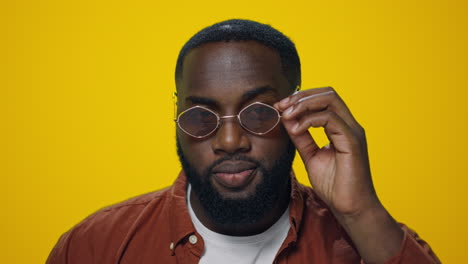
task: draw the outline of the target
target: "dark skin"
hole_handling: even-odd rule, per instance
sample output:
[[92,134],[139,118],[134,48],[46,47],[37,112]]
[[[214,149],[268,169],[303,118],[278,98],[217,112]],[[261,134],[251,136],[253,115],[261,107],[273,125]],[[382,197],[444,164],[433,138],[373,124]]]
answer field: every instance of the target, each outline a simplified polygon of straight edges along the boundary
[[[183,77],[178,84],[179,103],[178,110],[180,112],[194,105],[202,105],[210,108],[222,115],[235,115],[248,104],[258,101],[272,105],[282,112],[281,124],[266,135],[258,136],[245,131],[235,119],[226,120],[214,134],[206,138],[198,139],[192,138],[178,129],[177,131],[181,146],[187,158],[200,174],[213,162],[226,154],[241,153],[258,160],[262,160],[267,168],[271,168],[273,163],[286,149],[288,137],[293,141],[303,161],[314,190],[329,207],[339,222],[348,233],[363,259],[367,263],[383,263],[399,251],[403,237],[403,231],[381,204],[374,190],[370,173],[364,129],[357,122],[343,101],[331,87],[305,90],[290,96],[293,90],[284,75],[278,54],[272,49],[253,41],[245,42],[221,42],[205,44],[191,51],[184,60]],[[247,235],[259,233],[271,226],[281,215],[287,206],[284,202],[289,194],[286,188],[274,210],[257,223],[232,229],[219,227],[206,216],[195,192],[192,192],[190,199],[195,212],[204,225],[216,232],[232,235]],[[257,173],[249,184],[240,190],[232,190],[214,181],[213,185],[224,197],[239,198],[248,196],[264,175]],[[323,127],[331,144],[323,148],[318,147],[308,131],[309,127]]]
[[[246,46],[235,43],[210,43],[191,51],[184,60],[183,78],[178,87],[178,111],[180,112],[195,105],[200,105],[208,107],[221,115],[233,115],[249,104],[258,101],[272,105],[292,93],[288,83],[283,75],[278,62],[279,58],[274,51],[256,43]],[[265,159],[267,168],[271,168],[274,162],[286,149],[288,135],[283,127],[279,126],[265,136],[257,136],[245,131],[235,119],[229,119],[224,121],[222,125],[215,134],[203,139],[196,139],[187,135],[178,129],[179,140],[186,157],[200,174],[215,161],[228,154],[241,153],[257,160]],[[195,192],[192,191],[191,202],[195,212],[201,221],[209,228],[217,232],[230,235],[250,235],[259,233],[265,230],[277,221],[288,205],[287,202],[279,203],[269,215],[255,224],[236,227],[232,230],[215,225],[206,215]],[[263,175],[257,173],[250,183],[241,190],[231,190],[213,181],[215,187],[225,198],[240,198],[245,197],[253,193],[257,184],[261,181]],[[288,201],[289,192],[284,188],[280,201]],[[285,174],[285,187],[287,178]]]

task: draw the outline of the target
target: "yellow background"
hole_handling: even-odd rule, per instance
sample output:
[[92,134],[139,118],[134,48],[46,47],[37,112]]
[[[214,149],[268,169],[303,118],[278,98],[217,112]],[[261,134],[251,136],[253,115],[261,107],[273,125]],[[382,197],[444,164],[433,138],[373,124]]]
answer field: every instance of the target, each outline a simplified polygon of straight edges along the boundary
[[[468,162],[465,153],[468,148],[466,117],[467,109],[467,2],[459,0],[328,1],[139,1],[39,1],[5,0],[0,3],[0,132],[1,228],[1,263],[43,263],[59,236],[89,214],[101,207],[172,184],[180,167],[175,152],[172,94],[174,90],[173,73],[178,52],[186,40],[201,28],[227,18],[248,18],[271,24],[292,38],[296,43],[303,65],[303,88],[330,85],[337,89],[367,133],[374,180],[379,196],[394,217],[410,226],[429,242],[444,263],[463,263],[467,258],[468,232],[466,226]],[[294,166],[302,182],[308,182],[298,158]]]

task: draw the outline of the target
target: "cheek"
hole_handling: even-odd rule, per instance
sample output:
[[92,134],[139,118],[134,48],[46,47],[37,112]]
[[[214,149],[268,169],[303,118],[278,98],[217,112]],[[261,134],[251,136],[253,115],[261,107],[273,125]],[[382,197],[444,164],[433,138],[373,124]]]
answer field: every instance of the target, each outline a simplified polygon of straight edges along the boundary
[[289,144],[289,137],[285,132],[279,131],[274,135],[270,135],[261,137],[257,137],[252,139],[252,155],[257,159],[261,161],[269,170],[273,167],[275,162],[286,152]]
[[203,173],[206,169],[214,160],[211,150],[211,146],[208,140],[198,140],[194,139],[189,136],[185,135],[185,133],[178,133],[179,140],[181,149],[183,152],[185,157],[190,164],[199,174]]
[[267,160],[274,160],[273,156],[274,157],[279,156],[286,150],[287,142],[287,140],[283,140],[279,139],[275,140],[261,139],[260,140],[256,140],[256,144],[252,144],[253,146],[252,151],[254,154],[262,159]]

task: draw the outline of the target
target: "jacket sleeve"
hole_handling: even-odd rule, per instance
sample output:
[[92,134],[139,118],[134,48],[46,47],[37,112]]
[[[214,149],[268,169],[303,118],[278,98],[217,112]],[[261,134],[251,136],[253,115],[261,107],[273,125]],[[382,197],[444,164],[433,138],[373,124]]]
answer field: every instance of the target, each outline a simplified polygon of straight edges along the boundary
[[63,264],[68,263],[67,260],[67,253],[69,241],[70,232],[66,232],[68,233],[63,234],[58,241],[52,250],[48,257],[46,261],[46,264],[57,264],[61,263]]
[[[427,243],[423,240],[412,230],[403,224],[400,224],[404,232],[404,238],[400,249],[397,254],[384,263],[387,264],[416,264],[414,263],[423,264],[440,264],[441,262],[435,254]],[[361,264],[365,264],[365,262],[361,260]]]
[[93,251],[84,236],[84,233],[77,226],[61,236],[57,243],[54,247],[46,260],[46,264],[91,264],[95,262],[92,256]]

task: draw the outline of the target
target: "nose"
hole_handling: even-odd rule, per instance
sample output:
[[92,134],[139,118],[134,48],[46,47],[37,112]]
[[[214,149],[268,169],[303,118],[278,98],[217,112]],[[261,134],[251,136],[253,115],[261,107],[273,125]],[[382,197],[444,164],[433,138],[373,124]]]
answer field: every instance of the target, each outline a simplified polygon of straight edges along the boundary
[[250,151],[251,147],[251,143],[246,131],[242,127],[239,122],[237,118],[227,118],[221,120],[220,126],[216,132],[212,143],[212,147],[213,151],[217,154],[232,154],[240,152],[244,153]]

